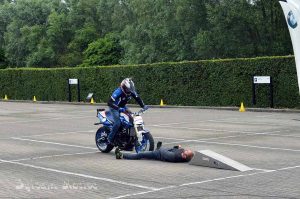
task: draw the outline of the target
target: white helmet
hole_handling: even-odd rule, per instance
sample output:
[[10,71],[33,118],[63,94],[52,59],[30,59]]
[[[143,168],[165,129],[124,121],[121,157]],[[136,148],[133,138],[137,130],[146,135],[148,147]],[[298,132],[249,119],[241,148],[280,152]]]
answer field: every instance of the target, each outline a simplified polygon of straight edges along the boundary
[[125,78],[121,83],[120,88],[121,86],[122,91],[127,94],[133,93],[137,92],[135,91],[135,87],[134,83],[131,78]]

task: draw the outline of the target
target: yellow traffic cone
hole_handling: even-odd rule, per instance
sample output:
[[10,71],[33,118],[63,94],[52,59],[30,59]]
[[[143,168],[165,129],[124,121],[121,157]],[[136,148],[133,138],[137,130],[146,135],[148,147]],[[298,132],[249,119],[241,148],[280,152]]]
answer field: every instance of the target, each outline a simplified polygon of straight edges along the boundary
[[91,102],[89,103],[94,104],[95,102],[93,98],[92,98],[91,97]]
[[239,112],[245,112],[245,108],[243,102],[241,102],[241,106],[240,107]]
[[8,100],[7,94],[6,96],[5,94],[4,100]]
[[160,106],[164,106],[165,105],[163,101],[163,99],[161,99],[160,104]]
[[36,96],[33,97],[33,102],[34,102],[38,101],[36,100]]

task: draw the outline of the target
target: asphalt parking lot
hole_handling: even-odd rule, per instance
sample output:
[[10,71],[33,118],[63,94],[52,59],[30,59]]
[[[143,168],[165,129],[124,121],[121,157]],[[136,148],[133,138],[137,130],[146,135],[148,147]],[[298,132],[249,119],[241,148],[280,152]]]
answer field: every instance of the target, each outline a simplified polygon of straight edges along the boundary
[[244,112],[220,110],[171,108],[152,108],[143,115],[146,126],[151,132],[156,141],[161,140],[164,146],[172,146],[178,144],[193,150],[209,149],[253,168],[253,170],[245,172],[230,171],[189,165],[184,163],[171,163],[143,160],[134,161],[126,160],[116,160],[113,153],[107,154],[100,153],[95,146],[94,136],[98,127],[93,125],[97,121],[96,112],[97,105],[80,106],[76,105],[0,102],[0,198],[300,198],[300,113],[260,112]]

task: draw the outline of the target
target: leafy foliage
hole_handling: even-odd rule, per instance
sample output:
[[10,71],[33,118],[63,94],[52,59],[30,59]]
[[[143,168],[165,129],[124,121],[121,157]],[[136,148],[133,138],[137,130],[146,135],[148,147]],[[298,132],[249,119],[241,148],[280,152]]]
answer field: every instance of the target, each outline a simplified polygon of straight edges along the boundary
[[111,34],[107,35],[107,36],[89,44],[88,48],[84,51],[84,61],[83,65],[87,66],[106,65],[118,64],[121,58],[122,54],[122,47],[120,46],[118,38]]
[[292,52],[290,39],[284,16],[278,1],[268,1],[264,0],[252,1],[254,3],[250,3],[244,0],[236,0],[232,1],[217,1],[218,3],[207,4],[207,17],[210,28],[203,32],[199,32],[195,41],[195,45],[198,50],[198,54],[200,58],[213,58],[236,57],[247,57],[269,55],[291,54]]
[[[180,62],[176,63],[170,62],[151,64],[119,66],[88,67],[43,69],[10,69],[0,70],[0,96],[8,95],[12,99],[24,99],[31,100],[33,95],[37,96],[40,100],[67,100],[67,84],[66,79],[71,78],[78,78],[80,81],[82,96],[87,96],[88,93],[93,92],[97,102],[106,102],[115,88],[124,77],[133,77],[138,91],[146,104],[158,104],[162,98],[168,105],[215,106],[239,106],[242,101],[246,107],[251,107],[252,91],[252,75],[268,75],[272,76],[274,84],[274,105],[281,108],[286,107],[292,108],[296,107],[300,108],[300,99],[295,66],[294,57],[263,57],[265,58],[239,59],[230,59],[206,61],[200,61]],[[257,107],[268,107],[270,103],[268,99],[268,87],[265,85],[259,85],[257,93]],[[74,93],[74,101],[76,96]]]
[[[288,31],[281,7],[277,0],[234,0],[230,1],[218,0],[208,0],[204,1],[194,0],[107,0],[26,0],[19,1],[3,0],[0,3],[0,48],[4,49],[8,64],[13,67],[56,67],[103,64],[112,64],[116,63],[129,64],[192,60],[218,58],[251,57],[293,54],[292,48]],[[113,45],[121,45],[122,53],[114,56],[119,58],[102,58],[96,57],[99,52],[89,49],[89,45],[96,47],[96,43],[107,48],[110,42],[105,36],[113,33],[119,40]]]
[[4,50],[0,48],[0,68],[5,68],[5,62],[6,62]]

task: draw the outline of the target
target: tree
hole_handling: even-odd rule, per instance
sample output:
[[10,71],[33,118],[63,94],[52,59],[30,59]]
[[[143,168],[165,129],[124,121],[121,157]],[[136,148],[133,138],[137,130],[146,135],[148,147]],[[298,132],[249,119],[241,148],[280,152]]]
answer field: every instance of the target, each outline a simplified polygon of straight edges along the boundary
[[13,14],[14,13],[13,8],[13,6],[5,1],[2,1],[2,4],[0,4],[0,48],[4,48],[4,35],[7,29],[7,26],[11,23]]
[[8,44],[5,46],[6,52],[6,56],[9,62],[12,66],[26,66],[26,56],[30,53],[27,51],[27,47],[22,38],[20,27],[21,26],[16,20],[14,21],[8,25],[7,30],[7,31],[4,36],[5,43]]
[[89,24],[86,24],[83,28],[75,31],[75,34],[71,42],[69,42],[68,47],[68,53],[66,53],[64,57],[66,65],[70,66],[74,66],[78,65],[82,63],[83,55],[82,56],[83,51],[87,48],[89,44],[96,40],[99,36],[94,26]]
[[5,68],[7,67],[5,67],[6,63],[5,54],[4,49],[0,48],[0,69]]
[[[190,60],[234,57],[249,57],[271,55],[284,55],[293,53],[289,33],[281,7],[277,0],[234,0],[230,1],[218,0],[113,0],[0,0],[0,48],[5,54],[6,62],[13,67],[29,66],[50,67],[75,66],[82,64],[99,64],[120,63],[124,64]],[[115,35],[111,38],[107,37],[111,34]],[[112,50],[116,50],[115,55]]]
[[30,54],[34,52],[40,40],[44,34],[42,34],[45,27],[50,10],[48,7],[47,1],[39,0],[25,0],[23,1],[17,1],[16,3],[12,4],[10,9],[11,13],[11,21],[7,27],[4,36],[4,40],[6,44],[5,48],[6,56],[9,62],[13,66],[23,66],[23,67],[27,65],[27,58]]
[[[68,16],[64,13],[59,13],[55,11],[52,11],[48,18],[48,24],[46,32],[46,42],[48,45],[47,47],[45,46],[48,52],[54,52],[55,56],[55,58],[50,60],[55,61],[50,65],[57,66],[64,66],[65,64],[62,60],[63,55],[67,52],[68,43],[70,42],[72,37],[72,33],[69,27],[70,26],[67,17]],[[43,47],[39,49],[46,49]],[[44,44],[40,45],[44,47]]]
[[56,66],[52,64],[55,63],[56,63],[56,55],[54,51],[50,46],[48,42],[44,39],[42,39],[39,43],[37,47],[37,50],[29,55],[27,59],[27,66],[32,67],[51,67]]
[[0,50],[0,62],[4,62],[5,58],[5,54],[3,49],[1,47]]
[[186,1],[177,0],[176,3],[176,24],[174,24],[180,28],[178,28],[181,34],[181,46],[178,47],[181,49],[178,60],[193,60],[198,58],[197,53],[194,48],[194,44],[193,43],[195,38],[199,32],[205,32],[208,28],[207,13],[204,1],[194,0],[184,0]]
[[135,17],[131,24],[127,25],[122,32],[122,39],[121,43],[125,50],[125,55],[122,61],[124,63],[148,63],[164,61],[172,61],[191,60],[195,59],[195,53],[193,41],[199,31],[206,29],[207,24],[205,3],[203,1],[191,0],[182,1],[182,0],[167,1],[163,0],[155,0],[151,1],[143,0],[132,0],[130,6],[131,10]]
[[258,43],[260,44],[259,51],[259,55],[281,55],[292,54],[292,47],[290,37],[283,12],[281,7],[277,0],[272,0],[270,1],[266,0],[255,0],[252,4],[256,11],[257,18],[252,22],[256,25],[258,31],[257,36],[258,34]]
[[[122,41],[121,43],[125,51],[125,56],[121,63],[150,63],[154,62],[172,60],[176,60],[173,50],[173,46],[176,45],[176,40],[173,40],[178,33],[174,24],[175,16],[174,3],[173,1],[155,0],[151,1],[143,0],[142,1],[136,0],[132,0],[130,4],[130,8],[134,16],[134,20],[128,25],[125,28],[122,32]],[[169,57],[171,54],[172,58]]]
[[214,58],[237,57],[248,57],[270,55],[281,55],[290,54],[291,50],[291,47],[285,22],[280,5],[277,1],[267,1],[263,0],[251,1],[238,0],[230,1],[223,1],[222,0],[211,2],[206,4],[207,10],[207,15],[209,23],[209,29],[203,32],[199,32],[194,41],[195,48],[198,52],[199,58]]
[[88,47],[84,52],[84,59],[83,66],[108,65],[111,65],[118,64],[122,56],[123,50],[119,44],[119,40],[116,35],[112,34],[108,34],[103,38],[99,39],[96,41],[91,43]]

